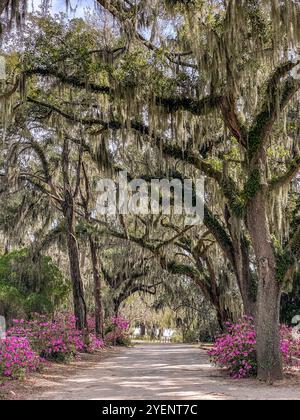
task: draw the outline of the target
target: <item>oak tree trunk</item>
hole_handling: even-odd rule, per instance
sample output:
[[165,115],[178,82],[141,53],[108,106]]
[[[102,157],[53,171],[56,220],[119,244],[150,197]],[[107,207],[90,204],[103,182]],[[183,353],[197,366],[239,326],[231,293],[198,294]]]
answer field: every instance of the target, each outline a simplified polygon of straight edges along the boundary
[[233,240],[234,249],[235,271],[237,281],[242,299],[244,311],[244,315],[255,317],[256,309],[256,293],[254,281],[250,269],[250,264],[249,251],[241,238],[236,244]]
[[93,269],[94,287],[95,311],[95,325],[96,335],[102,338],[104,337],[104,314],[102,296],[102,290],[101,277],[98,269],[98,265],[97,250],[94,242],[91,236],[89,240],[91,255],[92,265]]
[[281,294],[280,285],[276,278],[276,258],[269,230],[266,209],[266,201],[265,192],[262,190],[255,195],[248,207],[248,226],[252,239],[257,261],[259,280],[258,284],[257,307],[256,321],[257,333],[257,350],[258,372],[258,379],[271,382],[275,380],[279,380],[283,378],[283,366],[280,348],[280,302]]
[[220,294],[220,290],[217,284],[215,274],[213,269],[210,263],[207,261],[210,274],[210,276],[211,286],[207,295],[216,311],[217,319],[221,331],[226,331],[226,323],[228,322],[232,322],[233,318],[231,312],[227,309],[221,303]]
[[[76,325],[77,329],[83,331],[84,335],[85,343],[88,344],[89,338],[87,320],[87,310],[84,295],[84,290],[80,267],[80,261],[79,252],[75,229],[75,198],[79,190],[80,171],[77,169],[77,180],[74,193],[73,194],[69,175],[70,165],[69,156],[70,158],[70,150],[68,138],[64,138],[63,149],[61,159],[62,170],[64,190],[64,198],[61,204],[66,225],[67,241],[71,279],[72,283],[73,292],[74,314],[76,318]],[[78,165],[78,169],[82,166]],[[79,160],[82,159],[80,155]]]
[[227,253],[234,272],[242,299],[244,312],[245,315],[254,317],[256,309],[256,297],[257,291],[255,290],[256,286],[254,280],[250,267],[250,254],[249,245],[243,234],[235,229],[232,220],[232,215],[228,207],[226,205],[224,214],[228,229],[229,230],[232,244],[232,250]]
[[76,234],[74,224],[73,197],[67,192],[65,193],[64,214],[65,218],[67,227],[67,242],[69,259],[70,271],[73,292],[74,308],[74,314],[76,318],[76,325],[77,329],[87,332],[87,312],[85,300],[84,295],[84,291],[82,279],[80,269],[80,261],[78,245],[76,238]]
[[220,307],[218,308],[216,308],[217,314],[218,325],[219,325],[221,331],[225,331],[226,329],[226,323],[231,322],[232,322],[232,317],[229,311],[225,309],[221,309]]
[[219,289],[215,281],[215,277],[212,273],[210,278],[211,282],[211,286],[209,290],[206,290],[206,292],[204,295],[208,299],[215,310],[216,312],[216,317],[221,331],[225,331],[227,322],[231,322],[233,321],[232,314],[221,304],[220,293]]

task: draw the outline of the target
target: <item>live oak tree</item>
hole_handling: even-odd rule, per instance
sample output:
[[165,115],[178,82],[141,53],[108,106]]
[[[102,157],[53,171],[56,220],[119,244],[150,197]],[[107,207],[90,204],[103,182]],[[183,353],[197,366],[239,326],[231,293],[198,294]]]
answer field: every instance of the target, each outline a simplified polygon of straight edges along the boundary
[[[264,380],[281,379],[282,363],[279,346],[279,320],[280,298],[283,287],[292,280],[299,256],[298,189],[297,177],[300,163],[297,130],[299,78],[297,74],[300,18],[298,2],[282,2],[278,0],[179,1],[151,2],[144,0],[133,4],[129,1],[97,0],[102,13],[100,21],[107,27],[87,31],[83,23],[75,21],[67,28],[53,21],[42,20],[39,24],[39,34],[27,47],[15,81],[1,98],[6,118],[10,108],[6,104],[21,86],[22,104],[32,104],[67,121],[80,124],[96,141],[97,155],[105,166],[109,158],[108,150],[120,150],[136,141],[136,150],[146,148],[156,157],[159,171],[178,166],[183,176],[204,174],[207,180],[207,191],[204,223],[235,274],[246,312],[256,314],[257,338],[258,378]],[[44,86],[26,92],[24,80],[29,84],[44,81]],[[257,294],[253,292],[257,275]]]
[[[189,84],[189,97],[181,86],[177,90],[177,97],[161,97],[157,95],[154,99],[156,105],[166,108],[169,113],[184,111],[193,115],[202,115],[214,110],[219,110],[226,129],[224,135],[226,140],[226,132],[236,140],[239,146],[240,164],[234,163],[233,169],[228,162],[223,162],[223,172],[211,167],[199,168],[218,183],[225,198],[232,225],[242,223],[249,234],[255,254],[259,280],[257,297],[258,375],[260,379],[280,379],[282,375],[282,363],[279,350],[279,311],[281,287],[298,257],[295,245],[298,239],[299,229],[284,242],[277,237],[277,245],[271,237],[271,223],[268,217],[269,209],[268,197],[279,188],[284,188],[298,172],[299,158],[297,150],[287,163],[287,171],[280,176],[268,168],[268,149],[272,144],[272,133],[275,125],[287,108],[295,103],[300,84],[290,73],[299,62],[287,60],[295,53],[298,40],[299,7],[296,3],[284,4],[276,1],[266,2],[253,1],[238,2],[230,1],[220,5],[216,4],[209,18],[202,4],[197,2],[176,2],[183,4],[172,12],[181,15],[184,23],[177,32],[177,39],[172,39],[173,43],[182,50],[182,45],[191,49],[192,59],[186,64],[177,59],[177,68],[197,66],[200,79],[193,90],[193,83]],[[130,43],[138,42],[155,51],[155,45],[149,45],[139,32],[139,26],[130,19],[133,10],[139,23],[139,11],[119,2],[99,2],[120,21]],[[267,70],[270,74],[266,81],[256,73],[258,68]],[[244,182],[240,186],[235,180],[237,173],[243,176]],[[166,61],[173,61],[172,53],[166,51]],[[287,140],[283,135],[280,141],[287,146]],[[142,12],[140,27],[145,25]],[[188,124],[189,115],[184,121]],[[245,58],[241,52],[245,51]]]
[[[86,127],[91,128],[98,125],[104,125],[103,129],[98,130],[98,139],[96,157],[102,159],[107,159],[107,152],[105,152],[105,144],[107,140],[104,136],[106,131],[110,128],[113,130],[120,129],[120,123],[113,124],[108,126],[100,120],[95,120],[90,118],[86,118],[81,120],[79,116],[70,115],[57,107],[52,105],[47,102],[34,99],[30,96],[29,101],[33,104],[42,108],[48,109],[49,113],[55,114],[57,113],[70,120],[76,123],[80,122]],[[219,290],[214,272],[211,282],[206,279],[211,274],[201,274],[197,269],[197,263],[199,267],[199,258],[196,257],[195,267],[183,266],[183,269],[187,269],[188,274],[197,281],[215,307],[218,315],[219,322],[222,327],[229,317],[227,310],[220,301]],[[215,218],[207,208],[205,211],[205,222],[215,233],[233,262],[233,248],[228,235],[216,217]],[[53,39],[46,36],[40,38],[43,48],[46,44],[48,53],[53,47],[53,43],[59,35],[61,37],[62,29],[52,21],[51,28]],[[73,68],[74,70],[74,65],[79,66],[84,65],[84,67],[88,69],[91,64],[91,59],[87,59],[90,55],[85,50],[79,51],[80,55],[84,54],[85,61],[83,62],[77,59],[72,58]],[[182,148],[167,146],[170,160],[174,159],[173,153],[178,154],[181,158],[182,154]],[[36,73],[44,75],[48,74],[48,70],[44,71],[40,67],[33,70],[27,70],[27,76]],[[182,269],[182,266],[174,265],[169,260],[168,269],[174,272],[175,274]],[[147,134],[147,127],[139,124],[135,127],[142,132],[142,135]],[[105,88],[100,86],[99,89],[95,86],[92,88],[101,93],[107,93]],[[55,54],[67,54],[63,47],[63,51],[59,52],[55,51]],[[70,54],[71,43],[70,45],[71,38],[70,37],[68,47],[68,54]],[[71,25],[74,29],[76,25],[80,28],[80,24],[76,23]],[[78,58],[78,51],[75,49],[75,57]],[[250,310],[245,303],[247,313],[250,313]],[[57,32],[54,38],[53,33],[55,27]],[[39,65],[43,60],[40,55],[39,57]],[[35,56],[30,56],[31,63]],[[140,54],[136,56],[136,60],[139,60]],[[94,103],[92,107],[96,110],[97,108]],[[122,138],[122,143],[123,149],[125,144]],[[94,134],[97,134],[97,130],[93,130]],[[126,67],[121,72],[127,71]],[[194,257],[196,254],[196,248],[195,246]],[[247,246],[243,247],[247,252]],[[126,72],[123,77],[127,77]],[[176,236],[180,236],[177,231]],[[130,54],[129,59],[133,58]],[[96,50],[90,48],[93,52]],[[133,69],[128,68],[131,72]],[[72,81],[76,83],[76,79]],[[90,144],[90,149],[93,149]],[[247,302],[246,297],[245,298],[245,302]],[[100,69],[101,61],[99,64]],[[128,64],[124,63],[125,66]]]
[[121,222],[116,218],[109,223],[98,219],[93,220],[93,228],[96,236],[104,235],[116,238],[125,246],[130,242],[151,254],[154,259],[153,263],[158,263],[165,272],[171,275],[184,277],[194,284],[194,290],[198,290],[199,295],[203,296],[215,311],[221,331],[226,328],[226,322],[236,319],[241,315],[241,301],[233,272],[220,253],[217,245],[207,230],[200,231],[199,227],[183,226],[180,220],[172,218],[172,223],[163,215],[148,218],[140,216],[137,220],[130,217],[122,218]]
[[111,296],[109,300],[112,312],[112,316],[120,316],[120,306],[131,296],[137,293],[144,294],[156,295],[158,287],[162,286],[164,280],[158,281],[163,278],[162,273],[157,264],[151,264],[151,259],[145,256],[145,253],[140,251],[137,247],[128,243],[126,251],[123,244],[116,240],[107,245],[101,254],[101,269],[103,277],[109,288],[108,293]]
[[[102,280],[100,271],[98,254],[96,241],[92,232],[88,228],[85,231],[85,236],[88,240],[93,273],[94,285],[95,318],[95,330],[97,335],[104,338],[104,313],[102,293]],[[91,215],[93,207],[91,206],[93,197],[92,195],[93,191],[92,190],[91,179],[93,180],[92,176],[88,176],[91,170],[87,168],[86,162],[81,162],[82,167],[81,169],[83,177],[84,182],[83,187],[79,187],[81,199],[81,203],[80,203],[84,213],[84,220],[86,223],[90,223]]]
[[[77,198],[79,189],[80,175],[77,165],[75,170],[71,171],[71,162],[81,166],[81,151],[76,152],[71,154],[68,140],[64,138],[56,143],[56,150],[48,157],[47,143],[51,141],[51,136],[55,137],[55,133],[43,133],[46,138],[41,135],[38,143],[32,138],[30,130],[32,126],[25,126],[19,125],[14,135],[10,138],[9,151],[9,155],[6,164],[6,179],[10,184],[9,173],[14,166],[14,178],[20,188],[32,188],[48,198],[48,206],[50,205],[53,211],[51,217],[52,223],[57,223],[57,219],[62,218],[64,225],[64,231],[66,235],[68,253],[69,257],[71,278],[73,287],[74,303],[74,310],[77,320],[78,328],[86,330],[87,326],[87,317],[82,278],[80,270],[80,266],[79,251],[76,236],[76,213],[75,202]],[[32,155],[37,156],[38,160],[32,159]],[[36,124],[35,129],[43,129]],[[55,213],[57,218],[55,221]]]

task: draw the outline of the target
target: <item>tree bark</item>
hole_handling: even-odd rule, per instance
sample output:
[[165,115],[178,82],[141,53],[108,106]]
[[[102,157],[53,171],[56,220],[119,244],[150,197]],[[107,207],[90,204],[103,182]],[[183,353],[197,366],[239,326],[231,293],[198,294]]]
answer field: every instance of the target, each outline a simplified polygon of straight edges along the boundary
[[1,16],[8,6],[9,4],[9,0],[5,0],[2,2],[4,3],[0,5],[0,16]]
[[245,315],[255,317],[256,307],[256,296],[254,280],[251,273],[250,269],[250,265],[249,250],[245,243],[243,243],[243,237],[238,241],[233,240],[234,253],[235,265],[234,269],[243,303],[244,313]]
[[84,295],[84,291],[82,279],[80,269],[80,261],[79,252],[74,225],[74,221],[73,204],[72,206],[73,199],[70,195],[66,193],[66,197],[64,205],[64,212],[65,218],[67,225],[67,240],[69,260],[70,269],[70,273],[72,282],[74,305],[74,314],[76,318],[76,328],[83,331],[87,331],[87,312],[85,300]]
[[[80,178],[80,165],[78,165],[77,172],[77,180],[74,194],[73,195],[69,176],[70,164],[69,158],[70,154],[69,142],[65,137],[63,145],[63,150],[61,158],[61,162],[64,188],[64,196],[61,204],[67,230],[67,241],[71,280],[72,280],[74,309],[74,314],[76,318],[76,325],[77,329],[83,331],[86,344],[89,340],[87,318],[87,310],[84,295],[84,290],[80,267],[80,261],[79,252],[75,229],[75,198],[78,193],[79,189],[78,187]],[[81,154],[79,157],[79,163],[81,160]]]
[[228,207],[226,205],[224,215],[230,236],[231,240],[232,248],[230,252],[225,253],[229,259],[233,269],[241,295],[245,315],[254,317],[256,309],[256,296],[257,292],[255,289],[256,287],[253,276],[250,269],[249,245],[246,240],[242,232],[236,232],[232,225],[231,220],[232,215]]
[[250,201],[247,212],[248,216],[248,225],[257,261],[259,280],[258,285],[257,308],[256,324],[257,330],[257,350],[258,372],[258,379],[271,382],[275,380],[281,380],[283,377],[283,366],[280,348],[280,304],[281,292],[280,285],[276,278],[276,258],[269,230],[266,208],[266,192],[262,189]]
[[[114,314],[113,316],[118,319],[119,313],[121,302],[119,299],[113,299],[113,310]],[[116,333],[117,328],[115,324],[114,330],[113,345],[116,346],[117,344],[117,338]]]
[[220,294],[220,290],[218,286],[215,271],[212,264],[208,258],[206,258],[207,267],[209,272],[210,278],[210,289],[207,288],[207,293],[203,292],[205,296],[209,299],[213,307],[215,308],[217,320],[221,331],[226,331],[226,322],[232,322],[233,320],[232,314],[221,304]]
[[228,322],[232,322],[232,317],[229,311],[226,309],[218,307],[217,309],[216,307],[217,318],[218,324],[220,328],[221,331],[225,331],[226,329],[226,323]]
[[[97,248],[94,240],[91,234],[89,234],[88,237],[92,264],[94,284],[94,290],[95,312],[95,332],[98,337],[104,338],[104,311],[102,297],[102,290],[101,277],[99,271],[98,263]],[[85,218],[88,224],[90,222],[90,218],[89,205],[91,195],[90,188],[90,184],[87,172],[84,164],[82,162],[82,168],[85,184],[85,197],[80,188],[79,189],[81,195],[82,203],[85,213]]]
[[98,268],[98,264],[97,251],[96,246],[91,236],[90,235],[89,240],[92,264],[93,269],[94,287],[95,311],[95,325],[96,335],[102,338],[104,337],[104,313],[102,297],[102,290],[101,277]]

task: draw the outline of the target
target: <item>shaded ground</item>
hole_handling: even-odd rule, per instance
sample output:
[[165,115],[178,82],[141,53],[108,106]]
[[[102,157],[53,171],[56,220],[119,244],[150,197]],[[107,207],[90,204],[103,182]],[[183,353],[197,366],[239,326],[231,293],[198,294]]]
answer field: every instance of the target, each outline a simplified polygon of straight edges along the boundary
[[298,376],[294,376],[277,385],[269,386],[261,384],[254,380],[245,380],[237,381],[227,378],[224,372],[210,366],[206,353],[195,346],[183,345],[141,344],[133,348],[119,350],[97,361],[93,359],[82,361],[80,365],[70,367],[67,374],[63,369],[51,370],[41,379],[36,381],[35,388],[38,392],[23,397],[29,399],[72,400],[78,399],[89,400],[104,400],[151,399],[202,400],[249,399],[254,400],[265,399],[300,400],[300,381]]

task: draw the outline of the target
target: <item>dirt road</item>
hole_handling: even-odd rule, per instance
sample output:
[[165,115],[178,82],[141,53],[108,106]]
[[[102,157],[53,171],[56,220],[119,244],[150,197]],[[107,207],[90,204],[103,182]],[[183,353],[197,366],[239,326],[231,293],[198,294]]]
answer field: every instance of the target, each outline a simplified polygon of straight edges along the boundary
[[30,397],[30,399],[70,400],[78,399],[87,400],[112,400],[149,399],[160,400],[164,399],[189,400],[200,400],[249,399],[253,400],[266,399],[287,399],[300,400],[300,387],[298,382],[291,380],[275,386],[267,386],[252,380],[235,381],[226,377],[225,373],[211,366],[205,351],[201,350],[194,346],[184,345],[150,345],[146,344],[123,350],[106,358],[100,362],[78,370],[70,376],[56,382],[52,380],[51,386],[47,388],[38,395]]

